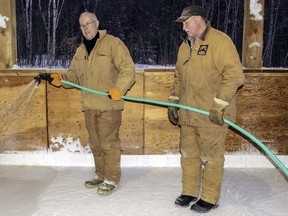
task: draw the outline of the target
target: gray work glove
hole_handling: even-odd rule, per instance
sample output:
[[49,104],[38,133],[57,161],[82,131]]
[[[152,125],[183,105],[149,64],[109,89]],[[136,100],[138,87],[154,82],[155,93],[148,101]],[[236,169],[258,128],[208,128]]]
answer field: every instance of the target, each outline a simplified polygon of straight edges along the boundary
[[221,126],[224,125],[224,119],[223,119],[225,108],[230,104],[227,102],[222,100],[215,97],[214,98],[214,102],[211,109],[210,108],[209,118],[212,122],[216,124]]
[[[174,125],[178,125],[179,119],[179,108],[177,107],[168,107],[168,117],[170,122]],[[169,102],[172,103],[177,103],[178,105],[179,101],[179,97],[174,96],[170,96],[169,98]]]

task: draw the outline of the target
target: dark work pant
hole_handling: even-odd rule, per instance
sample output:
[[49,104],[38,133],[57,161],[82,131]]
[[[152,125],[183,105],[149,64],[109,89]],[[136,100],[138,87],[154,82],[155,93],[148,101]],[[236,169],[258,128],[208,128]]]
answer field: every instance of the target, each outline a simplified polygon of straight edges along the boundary
[[122,110],[101,111],[97,110],[85,110],[84,112],[86,124],[89,136],[89,144],[93,154],[95,165],[95,171],[97,176],[104,178],[117,184],[119,183],[121,175],[120,163],[121,155],[121,148],[119,134],[119,130],[121,123],[122,114]]

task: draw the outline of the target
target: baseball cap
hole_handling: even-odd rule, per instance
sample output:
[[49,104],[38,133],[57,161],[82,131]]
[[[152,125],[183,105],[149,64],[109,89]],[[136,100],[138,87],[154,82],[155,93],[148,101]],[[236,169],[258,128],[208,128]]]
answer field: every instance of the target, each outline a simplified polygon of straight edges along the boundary
[[207,15],[207,10],[202,7],[198,5],[192,5],[185,7],[182,11],[182,12],[180,16],[175,22],[181,23],[184,22],[192,16],[199,16],[206,17]]

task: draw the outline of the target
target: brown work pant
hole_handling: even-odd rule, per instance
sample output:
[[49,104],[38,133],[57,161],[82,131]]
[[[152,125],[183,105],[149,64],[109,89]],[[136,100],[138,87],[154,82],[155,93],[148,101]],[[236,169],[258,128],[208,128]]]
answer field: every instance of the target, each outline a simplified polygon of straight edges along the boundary
[[122,112],[121,110],[102,111],[96,110],[85,110],[84,112],[86,124],[89,136],[89,144],[93,154],[95,166],[95,171],[97,176],[104,178],[117,184],[119,183],[121,175],[120,163],[121,155],[121,150],[119,134],[119,129],[121,124]]
[[[223,174],[224,172],[224,161],[225,141],[228,128],[225,126],[217,126],[208,128],[194,127],[188,127],[182,126],[180,130],[180,150],[181,156],[182,178],[182,195],[188,195],[196,197],[200,194],[201,199],[207,202],[215,204],[219,202]],[[202,173],[202,165],[204,169]]]

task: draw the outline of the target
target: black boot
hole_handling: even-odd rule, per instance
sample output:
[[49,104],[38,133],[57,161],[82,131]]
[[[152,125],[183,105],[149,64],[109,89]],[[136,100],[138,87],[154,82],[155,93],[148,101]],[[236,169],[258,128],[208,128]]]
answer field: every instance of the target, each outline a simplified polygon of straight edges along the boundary
[[175,200],[175,204],[178,206],[185,207],[190,206],[188,205],[192,202],[194,202],[198,199],[197,198],[192,196],[186,195],[182,195],[180,196]]
[[196,212],[201,213],[206,213],[210,211],[210,210],[218,207],[218,204],[217,203],[215,204],[210,203],[202,200],[201,198],[200,200],[196,202],[196,203],[192,205],[190,209]]

